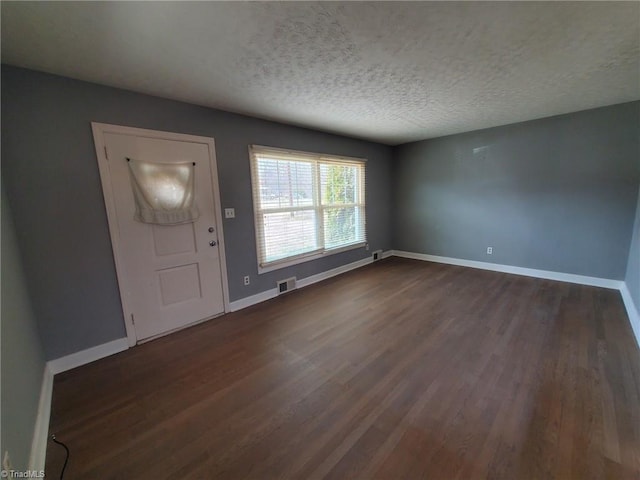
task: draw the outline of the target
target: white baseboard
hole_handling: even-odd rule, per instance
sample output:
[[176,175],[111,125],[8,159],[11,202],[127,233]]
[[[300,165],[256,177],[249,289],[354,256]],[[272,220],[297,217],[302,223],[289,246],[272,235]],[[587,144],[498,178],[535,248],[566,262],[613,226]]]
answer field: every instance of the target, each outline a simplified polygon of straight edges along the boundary
[[122,338],[78,352],[47,362],[48,365],[54,375],[66,371],[92,362],[128,349],[129,343],[127,338]]
[[29,460],[28,469],[38,471],[44,470],[48,437],[49,426],[53,386],[53,379],[54,375],[48,364],[45,364],[37,413]]
[[51,409],[54,375],[120,352],[129,348],[128,338],[122,338],[60,358],[49,361],[45,364],[34,432],[32,442],[28,469],[37,471],[44,470],[45,465]]
[[475,261],[410,252],[393,250],[391,254],[399,257],[461,266],[539,278],[611,289],[619,290],[621,294],[631,325],[637,343],[640,348],[640,315],[632,299],[626,283],[620,280],[608,279],[557,272],[541,270]]
[[619,280],[601,278],[558,272],[542,270],[498,264],[439,256],[410,252],[393,250],[393,255],[400,257],[468,267],[499,272],[552,280],[619,290],[624,282]]
[[623,283],[620,289],[621,294],[630,322],[631,326],[637,342],[637,343],[640,348],[640,314],[637,309],[631,296],[630,292],[626,283]]
[[[372,257],[368,257],[330,270],[297,280],[297,288],[302,288],[341,274],[364,266],[373,263]],[[231,313],[262,302],[278,296],[278,288],[274,288],[230,303]],[[392,251],[386,251],[382,253],[382,258],[386,258],[392,256]]]
[[373,261],[372,256],[364,259],[354,262],[323,272],[298,280],[297,281],[297,288],[302,288],[322,281],[347,272],[359,268],[372,263]]
[[230,311],[234,312],[268,300],[273,298],[277,296],[278,292],[277,287],[269,290],[250,296],[234,301],[230,302]]

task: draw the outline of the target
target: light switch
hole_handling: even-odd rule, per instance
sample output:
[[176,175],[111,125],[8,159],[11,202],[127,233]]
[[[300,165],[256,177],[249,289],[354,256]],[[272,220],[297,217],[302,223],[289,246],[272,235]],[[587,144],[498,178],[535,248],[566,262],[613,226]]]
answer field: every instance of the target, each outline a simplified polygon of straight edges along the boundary
[[225,208],[225,218],[235,218],[235,209],[233,208]]

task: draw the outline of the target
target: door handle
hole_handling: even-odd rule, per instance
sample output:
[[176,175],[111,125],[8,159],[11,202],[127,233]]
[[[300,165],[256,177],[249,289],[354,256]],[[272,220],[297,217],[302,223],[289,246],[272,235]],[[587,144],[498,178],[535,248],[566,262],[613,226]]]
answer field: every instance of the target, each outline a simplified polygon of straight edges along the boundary
[[213,247],[217,245],[217,241],[213,240],[212,239],[209,243],[209,245]]

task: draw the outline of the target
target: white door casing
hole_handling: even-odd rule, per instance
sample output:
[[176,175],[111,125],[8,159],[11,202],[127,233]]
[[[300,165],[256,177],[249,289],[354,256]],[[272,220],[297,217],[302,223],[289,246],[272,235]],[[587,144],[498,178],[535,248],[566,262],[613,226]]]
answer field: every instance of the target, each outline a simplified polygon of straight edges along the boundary
[[[219,315],[229,310],[229,303],[223,231],[214,142],[211,138],[96,123],[92,123],[95,143],[110,231],[129,346],[142,340],[152,338]],[[132,219],[135,208],[126,157],[149,162],[194,162],[196,203],[201,214],[196,222],[170,226],[143,224]]]

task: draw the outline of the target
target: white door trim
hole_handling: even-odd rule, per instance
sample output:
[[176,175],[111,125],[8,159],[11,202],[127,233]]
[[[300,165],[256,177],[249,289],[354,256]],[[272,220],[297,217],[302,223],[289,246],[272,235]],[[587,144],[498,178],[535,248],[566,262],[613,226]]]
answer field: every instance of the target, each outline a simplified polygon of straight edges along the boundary
[[132,321],[132,310],[127,301],[127,280],[121,252],[120,235],[117,219],[109,165],[104,137],[107,133],[128,135],[167,140],[206,144],[209,150],[213,191],[214,204],[220,261],[224,307],[225,313],[231,311],[230,307],[226,260],[222,214],[219,187],[215,145],[213,138],[115,125],[91,122],[92,128],[105,203],[120,295],[129,346],[134,346],[137,341],[135,327]]

